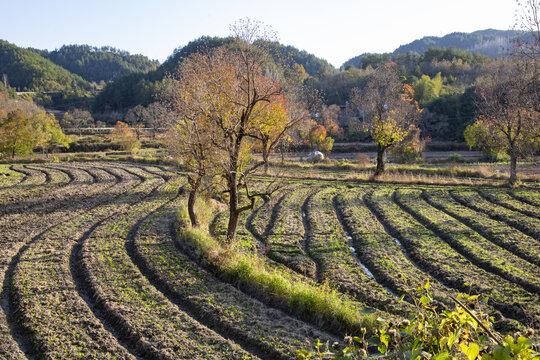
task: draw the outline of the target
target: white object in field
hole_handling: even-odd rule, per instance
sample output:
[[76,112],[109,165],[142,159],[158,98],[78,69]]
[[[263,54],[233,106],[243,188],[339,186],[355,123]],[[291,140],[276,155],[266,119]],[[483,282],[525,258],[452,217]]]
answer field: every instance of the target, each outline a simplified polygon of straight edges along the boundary
[[305,160],[306,162],[315,163],[324,160],[324,154],[318,151],[314,151],[316,152],[309,153],[306,158]]

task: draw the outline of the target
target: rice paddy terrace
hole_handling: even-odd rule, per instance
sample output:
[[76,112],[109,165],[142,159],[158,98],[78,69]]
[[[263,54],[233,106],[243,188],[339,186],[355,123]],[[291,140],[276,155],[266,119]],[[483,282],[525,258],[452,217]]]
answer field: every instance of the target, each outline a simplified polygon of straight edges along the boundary
[[[0,359],[91,359],[295,359],[295,351],[314,339],[340,341],[344,334],[322,325],[317,318],[301,315],[275,304],[271,296],[256,296],[237,283],[227,281],[215,269],[204,267],[191,255],[175,232],[178,211],[184,199],[185,178],[164,166],[103,162],[0,165],[0,302]],[[241,246],[264,255],[268,263],[311,283],[327,283],[361,304],[389,317],[405,315],[411,308],[409,303],[397,301],[403,289],[429,278],[435,297],[441,304],[450,303],[448,296],[463,292],[490,295],[486,307],[501,328],[522,325],[540,330],[540,190],[532,188],[514,189],[479,187],[389,185],[309,180],[291,182],[266,202],[259,202],[252,212],[243,214],[238,235]],[[217,237],[224,235],[227,214],[218,214],[210,227]]]

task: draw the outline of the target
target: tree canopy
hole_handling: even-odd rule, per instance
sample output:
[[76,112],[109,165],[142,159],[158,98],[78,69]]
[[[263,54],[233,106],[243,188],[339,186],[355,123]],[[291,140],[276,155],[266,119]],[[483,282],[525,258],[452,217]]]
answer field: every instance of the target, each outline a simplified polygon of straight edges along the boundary
[[[255,142],[268,150],[284,136],[287,124],[291,124],[290,118],[303,118],[292,113],[298,106],[288,106],[286,102],[287,92],[280,82],[280,72],[276,71],[267,47],[269,34],[257,24],[248,20],[237,23],[233,28],[236,45],[229,49],[219,47],[194,54],[182,64],[176,77],[170,79],[169,96],[171,106],[178,116],[171,130],[171,136],[174,140],[173,149],[181,158],[188,169],[191,188],[188,211],[193,225],[197,224],[192,207],[200,184],[206,179],[222,179],[221,184],[229,199],[229,220],[226,240],[231,243],[235,238],[240,213],[253,207],[256,197],[261,195],[250,187],[251,177],[256,169],[264,165],[266,160],[254,160],[249,156]],[[242,204],[241,193],[249,200]]]

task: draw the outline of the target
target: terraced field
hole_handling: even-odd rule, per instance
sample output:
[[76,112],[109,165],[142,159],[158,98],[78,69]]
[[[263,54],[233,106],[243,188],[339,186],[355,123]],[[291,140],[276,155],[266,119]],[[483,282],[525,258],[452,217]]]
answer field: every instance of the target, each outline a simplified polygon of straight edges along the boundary
[[[310,340],[339,341],[345,334],[323,325],[318,319],[278,305],[272,297],[251,293],[210,267],[203,266],[175,232],[176,216],[184,200],[184,178],[167,167],[126,163],[0,164],[0,304],[0,358],[5,359],[204,359],[290,359]],[[267,257],[266,264],[312,284],[327,283],[363,306],[376,309],[383,317],[398,317],[409,312],[411,304],[397,301],[403,290],[429,278],[437,301],[443,306],[451,302],[448,297],[461,291],[490,295],[485,309],[493,314],[500,329],[514,329],[522,325],[540,329],[540,276],[539,190],[533,188],[514,190],[491,188],[377,185],[354,182],[309,181],[289,183],[266,202],[260,201],[251,213],[243,213],[238,233],[241,247]],[[223,236],[227,213],[217,214],[211,228],[216,236]]]

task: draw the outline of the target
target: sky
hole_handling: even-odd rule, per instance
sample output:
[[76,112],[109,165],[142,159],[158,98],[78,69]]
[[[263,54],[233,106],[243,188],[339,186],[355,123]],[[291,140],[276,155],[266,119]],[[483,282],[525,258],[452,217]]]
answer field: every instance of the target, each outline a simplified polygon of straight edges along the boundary
[[226,36],[230,34],[229,26],[238,20],[248,18],[262,22],[276,31],[280,42],[286,45],[291,45],[325,59],[338,68],[348,59],[366,52],[376,53],[393,51],[398,47],[425,36],[442,36],[454,32],[469,32],[490,28],[505,30],[511,29],[516,6],[514,0],[312,0],[230,0],[226,1],[210,0],[153,0],[149,1],[137,0],[0,0],[2,15],[0,23],[0,38],[18,46],[52,50],[68,44],[86,44],[94,46],[111,46],[163,62],[174,50],[203,35],[216,36]]

